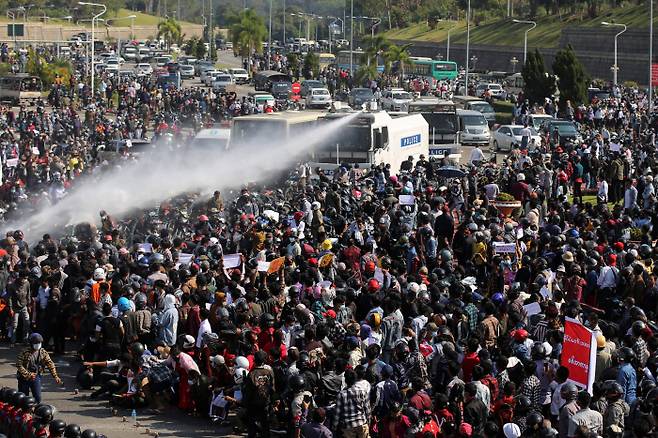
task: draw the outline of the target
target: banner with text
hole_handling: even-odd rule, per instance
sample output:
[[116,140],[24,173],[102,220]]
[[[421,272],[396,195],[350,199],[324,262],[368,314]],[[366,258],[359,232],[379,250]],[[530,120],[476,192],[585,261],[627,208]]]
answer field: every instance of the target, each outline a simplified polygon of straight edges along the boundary
[[591,394],[595,375],[596,363],[596,341],[594,333],[576,320],[568,318],[565,321],[564,339],[561,357],[561,365],[569,369],[569,380],[581,387],[586,389]]

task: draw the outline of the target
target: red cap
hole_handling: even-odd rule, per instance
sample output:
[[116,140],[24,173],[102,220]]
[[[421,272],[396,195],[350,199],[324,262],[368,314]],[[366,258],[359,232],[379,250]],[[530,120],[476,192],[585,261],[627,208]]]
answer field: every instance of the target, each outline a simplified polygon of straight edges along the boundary
[[376,279],[373,278],[368,281],[367,286],[368,291],[373,292],[378,291],[380,287],[379,281]]
[[336,317],[337,316],[335,311],[331,309],[332,310],[328,310],[324,315],[327,317],[332,318],[330,319],[335,319]]
[[299,221],[304,217],[304,213],[300,211],[296,211],[293,216],[295,220],[295,221]]
[[615,254],[609,254],[608,259],[609,263],[611,266],[615,266],[617,261],[617,255]]
[[315,258],[310,258],[308,261],[311,266],[317,266],[318,264],[318,260]]
[[624,250],[624,246],[623,242],[617,242],[613,245],[615,249],[615,250],[619,251],[623,251]]
[[375,270],[376,265],[375,264],[373,261],[370,261],[365,264],[365,271],[368,272],[374,272]]
[[470,437],[472,434],[473,430],[472,426],[468,423],[463,422],[459,427],[459,431],[460,435]]
[[520,329],[512,331],[512,335],[516,341],[520,342],[525,340],[528,336],[528,332],[524,329]]

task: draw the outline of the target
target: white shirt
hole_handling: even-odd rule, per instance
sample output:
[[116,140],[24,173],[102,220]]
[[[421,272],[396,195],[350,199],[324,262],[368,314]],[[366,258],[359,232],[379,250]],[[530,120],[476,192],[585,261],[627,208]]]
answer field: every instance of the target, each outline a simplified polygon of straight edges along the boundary
[[196,340],[196,344],[195,344],[197,348],[201,348],[202,347],[203,339],[203,335],[207,333],[211,333],[212,329],[210,323],[208,319],[206,319],[202,321],[201,322]]
[[48,300],[50,296],[50,287],[42,288],[44,287],[39,287],[37,297],[37,299],[39,303],[39,307],[41,310],[45,310],[47,306]]
[[485,159],[484,155],[482,151],[479,147],[476,147],[471,151],[469,159],[469,163],[473,164],[473,162],[478,161],[484,161]]

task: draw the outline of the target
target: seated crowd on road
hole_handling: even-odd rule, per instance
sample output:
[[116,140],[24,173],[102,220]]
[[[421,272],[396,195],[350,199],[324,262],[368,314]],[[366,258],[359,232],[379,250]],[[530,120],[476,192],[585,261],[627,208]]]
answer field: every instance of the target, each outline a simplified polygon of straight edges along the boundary
[[[608,99],[576,107],[555,99],[533,104],[515,95],[514,119],[522,125],[532,113],[554,114],[578,123],[579,139],[569,142],[548,133],[532,152],[516,144],[501,164],[478,155],[462,168],[463,176],[447,176],[427,158],[407,159],[398,170],[383,165],[357,170],[345,163],[330,175],[311,170],[303,162],[283,185],[247,185],[231,200],[218,190],[210,198],[190,192],[162,203],[157,223],[146,213],[131,226],[110,211],[100,213],[100,225],[81,224],[73,237],[29,236],[14,228],[0,240],[0,331],[17,351],[19,390],[0,390],[0,429],[9,436],[52,436],[93,436],[66,429],[41,403],[41,371],[60,381],[50,356],[76,352],[79,358],[78,387],[88,400],[107,400],[119,410],[158,412],[172,407],[250,436],[339,437],[612,438],[653,436],[658,412],[658,285],[656,281],[658,203],[656,197],[656,119],[647,113],[648,99],[638,90],[622,89]],[[16,219],[58,201],[89,175],[96,177],[132,158],[126,140],[165,136],[183,144],[193,130],[242,112],[249,101],[203,88],[161,89],[142,80],[121,83],[102,77],[96,97],[83,82],[56,85],[47,103],[1,110],[2,203],[7,217]],[[595,333],[596,346],[595,380],[590,392],[575,384],[561,358],[566,319],[579,321]],[[16,432],[14,420],[24,414],[32,419],[30,432]],[[169,226],[181,216],[170,212],[184,210],[192,217],[189,227]],[[515,201],[513,210],[502,209],[500,201]],[[513,251],[497,252],[500,243],[511,244]],[[413,205],[400,201],[400,195],[413,195]]]

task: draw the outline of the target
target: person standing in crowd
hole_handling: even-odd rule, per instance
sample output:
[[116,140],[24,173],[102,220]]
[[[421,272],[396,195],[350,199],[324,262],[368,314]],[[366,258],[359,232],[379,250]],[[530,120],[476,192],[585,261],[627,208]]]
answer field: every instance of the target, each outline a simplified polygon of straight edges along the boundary
[[55,365],[46,350],[42,348],[43,338],[39,333],[32,333],[29,338],[30,346],[24,349],[18,356],[16,364],[17,368],[18,390],[25,394],[31,393],[37,403],[41,403],[41,378],[43,371],[47,368],[57,384],[63,384],[57,372]]

